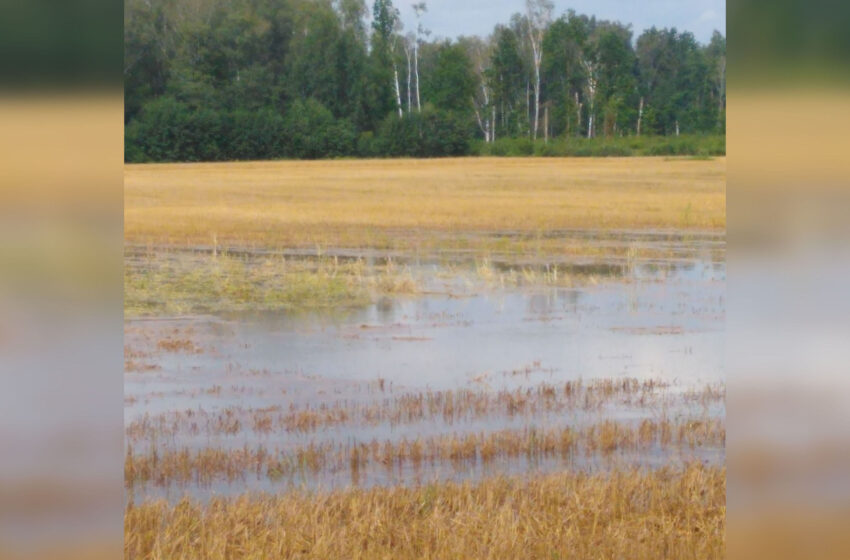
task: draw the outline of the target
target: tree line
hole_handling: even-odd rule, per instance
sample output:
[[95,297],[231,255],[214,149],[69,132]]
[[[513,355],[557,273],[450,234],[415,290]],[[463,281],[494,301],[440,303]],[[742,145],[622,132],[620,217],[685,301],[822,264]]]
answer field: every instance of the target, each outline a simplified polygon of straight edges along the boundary
[[518,141],[534,146],[556,140],[725,134],[725,37],[716,31],[708,44],[699,44],[691,33],[652,27],[634,39],[630,26],[569,11],[556,18],[549,0],[526,0],[522,10],[486,37],[434,38],[422,22],[428,3],[413,4],[416,27],[405,30],[392,0],[374,0],[370,12],[365,0],[125,0],[125,160],[130,161],[199,161],[296,158],[466,155],[472,151],[491,153],[502,142]]

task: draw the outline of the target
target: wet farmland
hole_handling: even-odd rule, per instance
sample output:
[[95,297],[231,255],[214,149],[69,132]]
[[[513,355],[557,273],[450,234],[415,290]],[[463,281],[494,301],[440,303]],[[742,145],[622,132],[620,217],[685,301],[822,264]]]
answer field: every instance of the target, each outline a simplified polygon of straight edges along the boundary
[[[598,254],[570,258],[491,256],[485,259],[458,251],[412,257],[388,252],[325,251],[321,257],[356,262],[367,272],[391,265],[417,285],[410,293],[374,293],[367,302],[309,310],[242,308],[219,312],[129,317],[125,323],[125,372],[126,480],[133,497],[228,494],[299,487],[426,483],[430,481],[569,469],[590,471],[625,466],[651,467],[696,461],[718,464],[724,460],[725,425],[723,343],[726,272],[722,235],[575,235],[564,240],[598,248]],[[206,247],[158,256],[191,264],[216,258]],[[151,257],[142,250],[128,250],[127,266],[145,269]],[[304,250],[284,257],[308,269],[320,256]],[[251,252],[234,258],[268,258]]]

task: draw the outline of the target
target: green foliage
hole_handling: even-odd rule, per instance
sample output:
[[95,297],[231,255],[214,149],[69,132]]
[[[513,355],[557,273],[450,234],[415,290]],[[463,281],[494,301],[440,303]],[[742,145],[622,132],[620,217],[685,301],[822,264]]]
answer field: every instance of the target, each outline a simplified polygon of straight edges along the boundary
[[[662,155],[724,152],[725,147],[684,138],[725,133],[726,38],[716,32],[707,46],[698,44],[691,33],[652,28],[633,39],[631,28],[618,22],[604,21],[570,11],[550,24],[544,33],[541,75],[541,118],[548,130],[537,130],[537,137],[573,137],[576,141],[533,144],[534,75],[524,18],[516,15],[508,25],[498,25],[490,38],[427,41],[422,33],[406,34],[392,0],[371,1],[371,27],[365,0],[195,0],[190,9],[177,0],[125,0],[125,160],[131,162],[346,157],[425,157],[479,153],[499,155],[619,155],[643,153]],[[667,139],[636,148],[616,138],[636,136],[639,128],[643,137],[666,135]],[[471,142],[492,130],[499,141],[471,149]],[[593,136],[608,138],[606,142],[581,142],[593,117]],[[417,108],[415,91],[418,68],[422,110]],[[396,87],[403,106],[403,118],[399,119]]]
[[317,159],[325,157],[337,157],[353,153],[355,145],[356,135],[354,128],[348,121],[343,120],[337,121],[328,109],[314,99],[307,99],[306,101],[296,100],[287,112],[285,120],[285,132],[288,139],[285,155],[290,158],[303,159]]
[[225,116],[225,133],[229,141],[227,148],[227,159],[236,160],[267,159],[274,159],[282,157],[285,153],[285,147],[286,132],[284,120],[281,115],[269,109],[264,109],[256,112],[239,110]]
[[479,155],[488,155],[504,157],[520,157],[533,155],[535,151],[535,143],[529,138],[525,137],[515,138],[506,137],[497,140],[493,143],[476,142],[475,147],[473,151]]
[[678,137],[655,136],[629,137],[565,138],[552,139],[548,143],[541,140],[534,142],[527,138],[514,139],[510,138],[497,139],[494,143],[475,141],[472,145],[472,154],[483,156],[522,157],[532,155],[546,157],[615,157],[638,156],[685,156],[708,157],[725,155],[725,135],[682,135]]
[[203,161],[289,158],[310,159],[350,155],[354,153],[357,132],[351,122],[345,119],[335,119],[328,109],[314,99],[296,100],[284,116],[267,107],[254,112],[241,109],[232,112],[204,109],[192,111],[187,106],[171,97],[162,97],[145,105],[139,117],[128,126],[125,139],[125,159],[130,162],[161,161]]
[[396,115],[389,115],[382,124],[378,136],[372,145],[374,151],[382,155],[393,157],[433,157],[466,155],[470,152],[471,127],[455,114],[427,107],[420,113],[410,113],[401,118]]
[[161,97],[145,105],[142,110],[140,118],[129,124],[125,140],[129,145],[129,154],[137,161],[208,161],[220,159],[222,154],[219,144],[223,136],[221,119],[215,111],[203,109],[192,111],[184,104],[171,97]]
[[520,39],[514,30],[503,26],[497,26],[494,35],[494,44],[490,68],[488,72],[490,86],[493,91],[493,102],[498,112],[498,117],[496,124],[497,137],[518,135],[522,130],[529,115],[509,110],[512,107],[520,107],[525,101],[528,69],[521,53]]
[[426,83],[425,92],[426,97],[433,102],[434,106],[442,110],[461,113],[469,111],[475,90],[475,80],[471,63],[465,51],[459,44],[448,44],[440,45],[437,55],[435,67],[429,79]]
[[365,131],[358,136],[356,150],[356,155],[363,158],[369,158],[379,156],[377,149],[373,132],[369,131]]

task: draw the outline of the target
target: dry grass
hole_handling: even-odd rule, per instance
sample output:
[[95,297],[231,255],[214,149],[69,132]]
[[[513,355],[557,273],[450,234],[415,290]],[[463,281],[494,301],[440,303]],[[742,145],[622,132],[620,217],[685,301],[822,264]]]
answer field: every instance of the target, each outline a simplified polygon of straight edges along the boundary
[[125,241],[140,244],[294,247],[337,246],[360,247],[414,247],[477,243],[459,239],[459,233],[503,231],[530,233],[574,228],[603,230],[640,228],[717,229],[725,228],[725,157],[710,161],[666,160],[658,158],[548,159],[471,158],[467,159],[125,165]]
[[725,557],[725,469],[693,465],[683,470],[631,471],[592,476],[564,473],[532,478],[491,478],[472,484],[449,483],[412,488],[402,487],[344,490],[322,495],[293,493],[277,496],[247,496],[236,498],[215,498],[205,506],[185,500],[172,507],[164,501],[127,506],[125,518],[125,559],[195,559],[212,560],[244,558],[365,559],[473,558],[477,559],[628,558],[633,560],[671,558],[710,559]]

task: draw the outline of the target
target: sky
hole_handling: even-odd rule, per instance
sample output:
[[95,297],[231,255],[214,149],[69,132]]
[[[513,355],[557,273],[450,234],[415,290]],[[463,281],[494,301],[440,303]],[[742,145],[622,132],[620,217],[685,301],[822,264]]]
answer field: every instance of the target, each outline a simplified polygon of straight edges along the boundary
[[[699,42],[707,43],[715,29],[726,35],[726,0],[554,0],[554,17],[559,17],[569,9],[573,9],[580,14],[594,15],[599,19],[617,20],[625,24],[631,24],[635,38],[648,27],[676,27],[679,31],[691,31]],[[432,31],[432,35],[451,39],[461,35],[489,36],[496,24],[509,22],[512,14],[525,11],[525,0],[426,0],[428,11],[422,18],[423,25]],[[400,11],[406,32],[416,30],[416,20],[411,6],[416,0],[394,0],[394,4]]]

